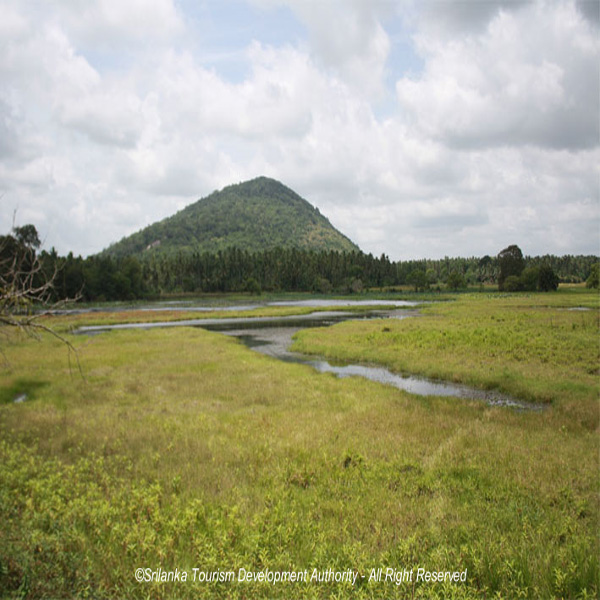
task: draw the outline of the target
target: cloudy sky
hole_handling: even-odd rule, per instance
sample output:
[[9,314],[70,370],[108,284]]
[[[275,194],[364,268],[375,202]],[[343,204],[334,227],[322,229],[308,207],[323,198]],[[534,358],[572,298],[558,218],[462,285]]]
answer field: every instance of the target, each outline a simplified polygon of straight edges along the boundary
[[495,254],[514,242],[528,255],[600,253],[599,0],[40,0],[0,0],[0,233],[8,232],[13,224],[35,223],[47,249],[88,255],[226,185],[265,175],[278,179],[307,199],[365,251],[394,259]]

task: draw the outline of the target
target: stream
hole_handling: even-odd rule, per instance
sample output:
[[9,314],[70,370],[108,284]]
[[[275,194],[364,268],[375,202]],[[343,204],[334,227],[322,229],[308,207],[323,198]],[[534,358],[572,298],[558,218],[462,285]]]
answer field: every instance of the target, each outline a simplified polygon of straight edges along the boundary
[[[190,319],[182,321],[168,322],[122,324],[107,326],[90,326],[78,328],[77,333],[90,335],[116,329],[146,329],[160,327],[195,326],[233,336],[253,350],[281,360],[309,365],[318,371],[332,373],[339,377],[360,376],[383,384],[390,385],[416,395],[446,396],[474,400],[481,400],[492,406],[506,406],[521,410],[541,410],[543,406],[519,401],[495,390],[482,390],[458,384],[395,373],[383,367],[358,364],[335,365],[325,360],[291,351],[292,338],[300,329],[329,326],[342,321],[379,318],[402,319],[418,316],[417,310],[409,310],[417,304],[401,301],[357,301],[305,300],[303,301],[273,302],[268,305],[285,306],[335,307],[336,310],[284,317],[256,317],[209,319]],[[371,310],[361,313],[337,310],[341,307],[383,305],[397,307],[390,310]],[[243,306],[230,309],[246,310],[251,307]]]

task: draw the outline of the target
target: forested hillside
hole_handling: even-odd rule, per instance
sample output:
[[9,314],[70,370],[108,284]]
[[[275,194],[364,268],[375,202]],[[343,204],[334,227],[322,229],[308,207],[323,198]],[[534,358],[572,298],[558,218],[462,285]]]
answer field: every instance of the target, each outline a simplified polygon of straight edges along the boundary
[[325,217],[316,208],[280,182],[264,177],[260,177],[250,181],[229,186],[190,205],[171,217],[153,224],[107,248],[102,254],[120,258],[128,256],[172,256],[177,253],[216,252],[234,247],[247,251],[256,252],[280,247],[319,251],[324,250],[355,251],[359,248],[333,227]]

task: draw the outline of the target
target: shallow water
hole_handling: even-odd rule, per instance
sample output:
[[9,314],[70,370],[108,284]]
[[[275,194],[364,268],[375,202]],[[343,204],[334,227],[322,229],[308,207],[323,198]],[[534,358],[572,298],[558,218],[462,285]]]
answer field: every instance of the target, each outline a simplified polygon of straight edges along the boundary
[[270,306],[303,307],[315,308],[322,307],[382,306],[403,307],[412,307],[417,306],[417,302],[394,300],[382,300],[324,299],[313,298],[299,300],[277,301],[259,301],[249,304],[228,304],[226,300],[215,300],[208,303],[200,304],[193,300],[184,300],[164,301],[143,305],[134,304],[124,305],[118,303],[107,306],[75,307],[54,310],[52,314],[60,314],[64,315],[103,312],[118,312],[137,311],[160,312],[172,311],[191,312],[235,311],[249,311]]
[[137,323],[128,323],[109,325],[87,326],[80,327],[76,332],[87,334],[95,332],[124,329],[144,329],[189,326],[201,327],[209,330],[224,331],[235,329],[247,329],[255,326],[274,327],[289,325],[295,325],[299,328],[304,327],[314,327],[322,324],[327,325],[350,318],[353,313],[338,311],[324,311],[322,312],[282,317],[254,317],[202,319],[203,318],[159,322]]
[[[328,372],[340,377],[358,376],[395,387],[416,395],[428,395],[445,396],[486,401],[489,405],[506,406],[524,410],[541,410],[542,406],[518,401],[508,396],[495,391],[481,390],[462,385],[407,375],[394,373],[382,367],[354,364],[337,366],[323,360],[289,351],[293,337],[300,329],[329,326],[345,320],[384,318],[402,319],[418,316],[416,311],[401,309],[375,310],[362,313],[335,310],[283,317],[256,317],[209,319],[191,319],[180,321],[93,326],[81,327],[77,333],[92,334],[115,329],[147,329],[161,327],[193,326],[223,333],[237,338],[249,348],[280,360],[306,364],[321,372]],[[283,306],[312,306],[316,307],[365,306],[382,305],[382,301],[336,301],[316,299],[269,304]],[[402,301],[383,303],[388,306],[409,307],[416,304]]]
[[[222,332],[237,338],[248,347],[254,350],[281,360],[309,365],[320,372],[332,373],[341,378],[353,376],[357,376],[395,387],[416,395],[428,396],[432,395],[484,401],[492,406],[507,406],[522,410],[541,410],[542,406],[529,403],[520,402],[509,396],[493,390],[482,390],[463,385],[408,375],[394,373],[383,367],[357,364],[335,365],[325,360],[289,351],[293,336],[301,327],[290,327],[264,325],[260,327],[244,328],[233,328]],[[415,312],[395,311],[393,315],[385,314],[389,318],[407,318],[415,316]],[[326,326],[333,323],[318,321],[310,326]],[[363,318],[373,318],[372,314]],[[374,316],[382,317],[380,313]]]

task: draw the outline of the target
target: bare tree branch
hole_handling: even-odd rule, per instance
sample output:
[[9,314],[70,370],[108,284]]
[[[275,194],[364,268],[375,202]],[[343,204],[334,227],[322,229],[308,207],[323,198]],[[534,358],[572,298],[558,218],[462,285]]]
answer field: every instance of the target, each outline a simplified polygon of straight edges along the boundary
[[69,351],[69,365],[72,352],[75,356],[80,375],[85,379],[76,349],[68,339],[39,320],[79,298],[54,302],[54,284],[58,271],[56,263],[54,263],[52,273],[46,273],[43,265],[34,248],[11,236],[3,236],[0,240],[0,332],[3,327],[14,328],[35,339],[40,339],[42,333],[47,333],[64,343]]

